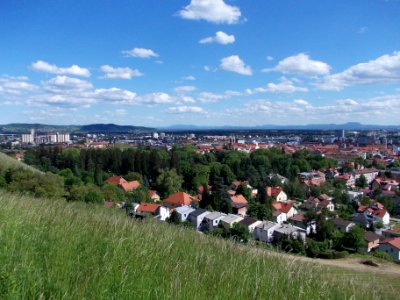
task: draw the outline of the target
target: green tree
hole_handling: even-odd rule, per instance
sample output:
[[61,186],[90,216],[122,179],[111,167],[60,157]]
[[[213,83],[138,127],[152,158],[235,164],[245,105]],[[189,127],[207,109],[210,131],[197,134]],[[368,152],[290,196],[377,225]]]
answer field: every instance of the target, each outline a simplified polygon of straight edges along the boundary
[[368,183],[366,178],[362,173],[359,178],[356,181],[356,186],[360,187],[361,188],[366,188],[368,185]]
[[163,198],[167,197],[174,193],[179,191],[181,189],[183,181],[182,176],[178,175],[175,169],[167,170],[164,169],[160,171],[160,175],[156,178],[156,184],[157,190]]
[[342,241],[343,246],[354,249],[356,252],[360,252],[365,246],[366,243],[364,239],[364,230],[359,226],[357,225],[353,227],[351,231],[344,233]]
[[235,223],[229,231],[231,238],[238,242],[245,243],[247,243],[250,238],[250,233],[247,226],[244,225],[239,223]]

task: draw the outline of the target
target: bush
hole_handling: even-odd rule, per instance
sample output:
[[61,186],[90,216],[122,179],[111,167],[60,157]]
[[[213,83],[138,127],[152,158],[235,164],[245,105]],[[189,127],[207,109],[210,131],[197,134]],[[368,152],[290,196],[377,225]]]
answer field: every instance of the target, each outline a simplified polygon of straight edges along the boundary
[[345,251],[337,251],[333,253],[333,258],[336,259],[341,259],[347,257],[349,254],[349,252]]
[[382,259],[389,261],[393,261],[392,257],[387,253],[383,251],[379,250],[376,250],[371,253],[372,255],[372,256]]
[[331,252],[319,252],[318,254],[317,252],[316,258],[327,259],[333,259],[333,253]]

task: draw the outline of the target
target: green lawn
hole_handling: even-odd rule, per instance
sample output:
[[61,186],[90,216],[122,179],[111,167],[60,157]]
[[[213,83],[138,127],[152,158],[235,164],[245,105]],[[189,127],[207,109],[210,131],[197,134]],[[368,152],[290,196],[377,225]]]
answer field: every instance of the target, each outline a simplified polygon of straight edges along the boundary
[[271,255],[268,251],[253,247],[234,244],[229,241],[201,234],[183,227],[157,222],[139,222],[128,219],[121,210],[105,209],[99,206],[53,200],[37,199],[0,192],[0,299],[210,299],[398,299],[400,287],[393,284],[398,278],[345,271],[341,269],[298,262],[295,258],[282,254]]

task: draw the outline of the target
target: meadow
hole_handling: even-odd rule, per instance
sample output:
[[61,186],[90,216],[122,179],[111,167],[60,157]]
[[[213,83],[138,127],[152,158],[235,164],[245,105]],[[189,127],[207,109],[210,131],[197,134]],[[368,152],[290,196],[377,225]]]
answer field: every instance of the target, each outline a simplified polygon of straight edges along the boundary
[[264,249],[244,245],[198,233],[188,228],[149,220],[142,222],[127,218],[122,210],[106,209],[101,206],[67,202],[62,200],[39,199],[0,191],[0,299],[211,299],[396,299],[400,290],[397,277],[348,270],[299,261],[296,257],[270,252]]

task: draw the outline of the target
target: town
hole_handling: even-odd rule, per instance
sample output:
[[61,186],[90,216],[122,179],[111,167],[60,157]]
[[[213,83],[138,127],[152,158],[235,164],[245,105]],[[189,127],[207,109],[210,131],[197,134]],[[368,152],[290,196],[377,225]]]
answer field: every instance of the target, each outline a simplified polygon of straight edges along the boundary
[[296,131],[214,132],[157,132],[133,134],[124,133],[118,134],[93,133],[87,134],[61,133],[37,133],[33,128],[29,133],[4,135],[2,141],[3,149],[16,158],[40,169],[60,175],[64,180],[67,200],[102,203],[106,208],[123,208],[130,217],[141,220],[150,218],[191,227],[200,232],[245,242],[251,239],[290,252],[321,258],[340,258],[352,253],[370,253],[374,256],[400,262],[400,219],[395,218],[400,216],[400,132],[374,131],[361,132],[340,130],[332,131]]

